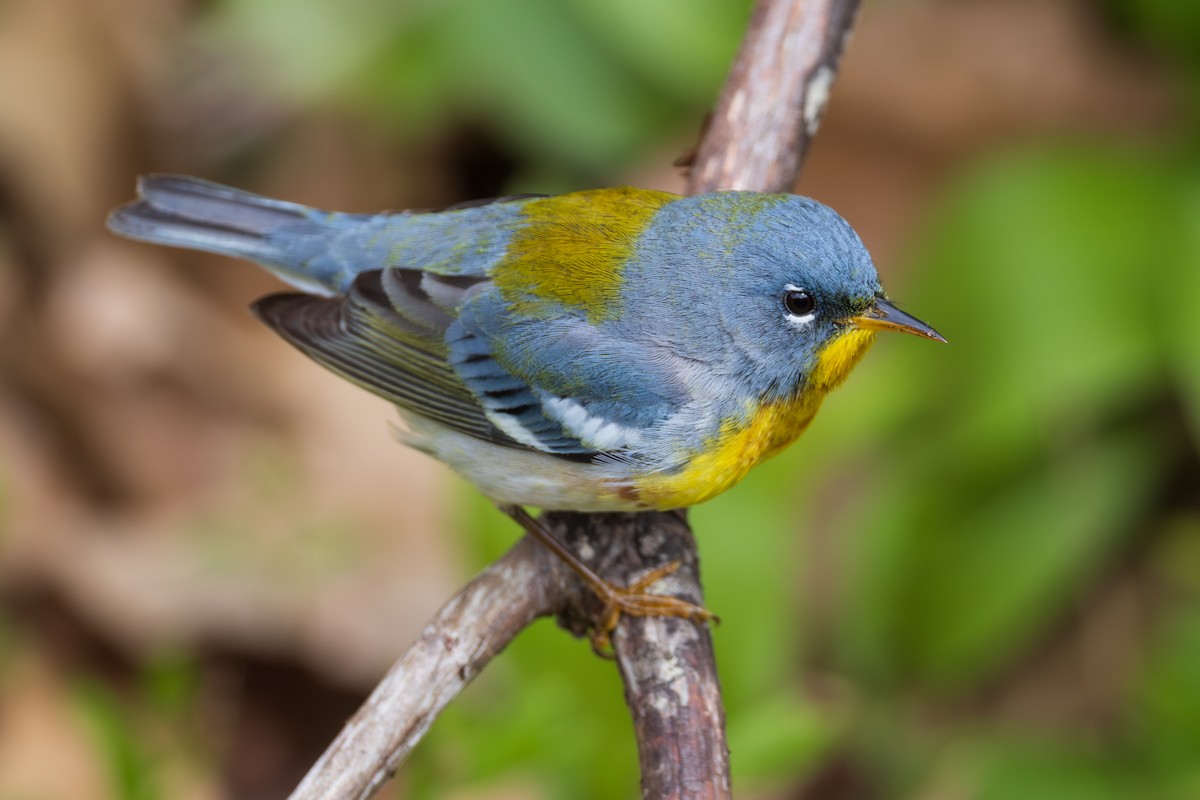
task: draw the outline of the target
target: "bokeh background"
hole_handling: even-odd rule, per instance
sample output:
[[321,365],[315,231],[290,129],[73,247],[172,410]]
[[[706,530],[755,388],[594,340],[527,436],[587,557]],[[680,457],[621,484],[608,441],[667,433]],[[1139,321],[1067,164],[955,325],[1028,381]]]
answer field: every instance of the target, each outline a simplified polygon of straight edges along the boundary
[[[390,408],[303,359],[250,318],[245,305],[279,286],[249,265],[119,241],[102,230],[106,210],[131,196],[136,173],[175,170],[344,211],[438,206],[482,196],[627,183],[680,190],[683,175],[670,164],[693,145],[749,15],[746,0],[0,0],[0,799],[283,797],[431,612],[465,580],[516,540],[516,529],[442,468],[392,442]],[[735,784],[741,798],[987,800],[1197,799],[1200,786],[1200,3],[1183,0],[868,0],[799,188],[839,208],[869,244],[893,296],[948,335],[949,347],[885,336],[800,444],[694,514],[726,695]],[[547,620],[526,632],[439,721],[384,795],[399,798],[630,798],[638,795],[632,732],[614,669]]]

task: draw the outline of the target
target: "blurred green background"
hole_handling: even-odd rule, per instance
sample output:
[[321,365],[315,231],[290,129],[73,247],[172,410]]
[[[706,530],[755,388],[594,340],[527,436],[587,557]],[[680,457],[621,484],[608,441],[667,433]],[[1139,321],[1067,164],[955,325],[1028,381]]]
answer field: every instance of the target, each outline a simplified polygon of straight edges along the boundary
[[[0,29],[0,800],[282,797],[438,604],[517,538],[515,528],[441,468],[391,441],[388,407],[308,363],[251,320],[244,305],[279,286],[246,265],[116,241],[102,230],[105,210],[129,197],[139,171],[182,171],[296,200],[349,210],[437,206],[481,196],[629,183],[679,191],[683,176],[670,163],[692,146],[737,46],[750,6],[719,0],[2,0]],[[798,190],[835,205],[862,233],[894,298],[946,334],[950,346],[882,340],[800,443],[694,514],[726,698],[736,791],[745,798],[1057,800],[1200,798],[1200,242],[1200,4],[1185,0],[868,0]],[[525,633],[441,719],[383,796],[410,798],[625,798],[638,796],[635,748],[615,669],[547,621]]]

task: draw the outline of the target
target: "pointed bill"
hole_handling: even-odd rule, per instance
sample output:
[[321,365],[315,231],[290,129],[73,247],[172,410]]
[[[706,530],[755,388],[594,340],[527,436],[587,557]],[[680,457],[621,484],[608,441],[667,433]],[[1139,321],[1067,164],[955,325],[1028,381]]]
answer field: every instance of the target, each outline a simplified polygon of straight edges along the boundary
[[849,322],[862,329],[907,333],[945,343],[947,340],[928,324],[900,310],[882,297],[877,297],[874,306],[864,314],[850,318]]

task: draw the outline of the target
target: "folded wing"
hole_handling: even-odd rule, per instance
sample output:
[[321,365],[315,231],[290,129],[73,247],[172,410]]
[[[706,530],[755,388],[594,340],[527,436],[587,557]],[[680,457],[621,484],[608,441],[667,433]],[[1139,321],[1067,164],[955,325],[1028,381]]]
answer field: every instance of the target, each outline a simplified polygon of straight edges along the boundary
[[677,409],[685,394],[675,374],[633,344],[614,341],[589,323],[575,318],[506,321],[497,307],[486,279],[438,276],[413,270],[390,269],[360,273],[346,294],[330,298],[299,294],[272,295],[254,305],[257,315],[285,339],[334,372],[403,408],[485,441],[580,459],[635,453],[650,430]]

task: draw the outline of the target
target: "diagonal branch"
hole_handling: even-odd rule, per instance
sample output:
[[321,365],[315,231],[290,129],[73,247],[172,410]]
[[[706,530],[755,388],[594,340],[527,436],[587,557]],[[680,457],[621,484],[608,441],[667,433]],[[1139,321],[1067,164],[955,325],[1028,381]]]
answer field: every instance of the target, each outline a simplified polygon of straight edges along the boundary
[[566,568],[535,540],[526,537],[462,589],[430,621],[404,655],[394,665],[291,795],[292,800],[310,800],[368,798],[385,783],[449,702],[523,629],[540,616],[550,615],[564,592]]
[[783,193],[790,190],[795,182],[809,146],[822,118],[841,56],[859,6],[859,0],[761,0],[756,5],[737,58],[697,152],[689,184],[691,194],[730,188]]
[[[554,615],[572,632],[584,634],[598,613],[596,598],[540,545],[526,537],[444,606],[395,665],[290,797],[295,800],[368,798],[391,775],[441,711],[517,633],[539,616]],[[816,131],[859,0],[759,0],[726,86],[698,150],[688,184],[691,194],[727,188],[786,191],[793,185],[811,138]],[[731,797],[724,714],[711,639],[708,629],[683,619],[623,618],[612,642],[637,736],[644,798],[726,798]],[[683,514],[581,514],[548,512],[542,521],[606,581],[626,585],[653,568],[677,561],[682,567],[655,588],[698,604],[703,602],[696,545]]]
[[[823,111],[841,53],[857,9],[858,0],[759,0],[714,114],[704,134],[688,181],[690,194],[733,188],[784,192],[791,188]],[[687,797],[730,798],[729,763],[724,714],[711,639],[707,630],[677,618],[625,619],[618,629],[615,646],[635,727],[642,773],[642,791],[645,798]],[[676,559],[689,568],[679,571],[681,585],[662,588],[692,602],[703,602],[695,543],[684,523],[683,534],[663,538],[657,546],[639,548],[642,569]],[[619,539],[623,531],[609,527],[605,518],[594,518],[583,537],[591,549]],[[654,533],[668,530],[660,514],[657,529],[650,515],[643,515],[647,531],[638,541],[654,542]],[[599,572],[608,580],[629,580],[627,569]]]
[[[725,718],[709,628],[684,619],[668,617],[624,618],[617,627],[613,645],[633,720],[642,775],[642,796],[649,798],[689,797],[724,798],[730,797],[729,754],[725,736]],[[609,582],[627,585],[654,568],[678,561],[678,571],[656,583],[654,589],[702,605],[696,543],[682,513],[603,514],[574,514],[558,512],[542,517],[562,540],[593,569]],[[595,616],[587,607],[584,616],[575,616],[565,621],[578,631]]]

